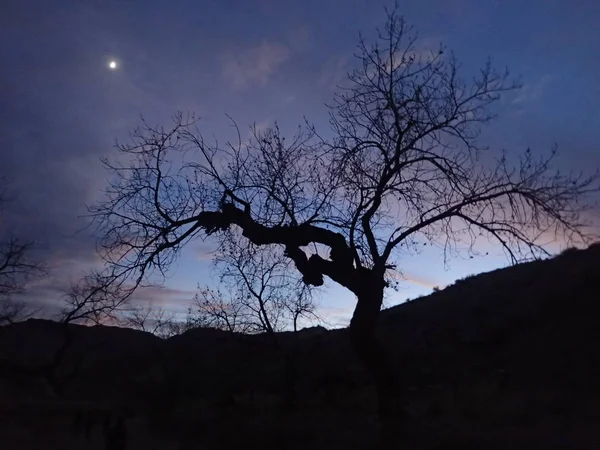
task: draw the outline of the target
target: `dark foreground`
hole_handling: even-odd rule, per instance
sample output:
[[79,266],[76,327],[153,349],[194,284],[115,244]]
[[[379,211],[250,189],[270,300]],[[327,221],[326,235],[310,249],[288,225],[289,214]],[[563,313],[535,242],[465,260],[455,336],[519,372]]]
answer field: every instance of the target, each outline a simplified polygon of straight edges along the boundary
[[551,260],[526,264],[470,278],[443,291],[383,312],[380,335],[392,353],[403,392],[400,406],[405,418],[382,423],[375,419],[372,385],[351,351],[344,331],[326,331],[318,328],[279,337],[298,365],[296,408],[282,411],[283,362],[264,336],[244,337],[211,330],[194,330],[165,341],[145,333],[109,327],[72,327],[76,339],[57,375],[63,389],[57,394],[43,377],[15,368],[35,368],[47,360],[60,345],[63,330],[55,323],[36,320],[0,328],[0,449],[19,449],[315,449],[600,449],[600,314],[600,245],[587,250],[569,252]]

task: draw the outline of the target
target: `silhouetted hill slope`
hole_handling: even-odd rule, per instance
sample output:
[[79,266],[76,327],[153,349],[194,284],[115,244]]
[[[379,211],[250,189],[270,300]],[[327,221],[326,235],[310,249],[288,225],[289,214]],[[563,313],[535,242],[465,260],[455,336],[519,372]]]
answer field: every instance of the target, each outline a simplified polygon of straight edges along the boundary
[[[409,415],[407,427],[397,429],[398,437],[413,449],[470,448],[571,448],[600,448],[596,424],[600,423],[600,337],[599,316],[600,244],[584,250],[572,250],[554,258],[501,269],[462,280],[441,291],[382,312],[380,332],[394,362],[403,391],[403,407]],[[290,354],[298,367],[298,407],[292,418],[284,421],[278,411],[284,379],[283,359],[268,335],[245,336],[207,329],[192,330],[165,341],[145,333],[120,328],[72,326],[76,344],[69,351],[73,360],[82,360],[77,375],[58,399],[37,380],[0,375],[0,407],[29,424],[34,406],[39,420],[67,416],[72,409],[92,407],[111,410],[124,405],[137,411],[137,422],[128,418],[135,439],[130,448],[164,448],[164,441],[184,443],[179,448],[231,448],[254,448],[254,438],[263,443],[265,435],[279,436],[269,448],[308,448],[374,448],[373,396],[369,379],[351,351],[345,330],[310,329],[296,334],[287,332],[278,336],[284,350]],[[0,359],[34,366],[50,357],[61,341],[61,325],[46,321],[34,320],[0,328]],[[19,448],[41,448],[33,436],[21,439]],[[41,403],[46,404],[47,416],[39,412]],[[59,418],[52,430],[62,430]]]
[[538,384],[557,381],[552,375],[568,367],[564,374],[574,385],[582,386],[575,380],[585,378],[589,381],[600,372],[598,345],[600,338],[598,319],[600,311],[598,280],[600,276],[600,244],[585,250],[573,250],[552,259],[537,261],[494,271],[459,281],[445,290],[383,312],[382,327],[387,342],[403,360],[418,361],[422,370],[444,373],[446,367],[456,367],[460,359],[467,367],[469,361],[511,373],[511,378]]

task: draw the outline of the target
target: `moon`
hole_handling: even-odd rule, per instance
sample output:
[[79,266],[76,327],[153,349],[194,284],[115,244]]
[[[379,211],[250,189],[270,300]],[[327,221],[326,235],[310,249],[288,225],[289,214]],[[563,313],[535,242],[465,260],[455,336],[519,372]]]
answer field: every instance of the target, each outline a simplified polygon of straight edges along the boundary
[[114,70],[117,68],[117,62],[115,60],[111,60],[108,64],[109,69]]

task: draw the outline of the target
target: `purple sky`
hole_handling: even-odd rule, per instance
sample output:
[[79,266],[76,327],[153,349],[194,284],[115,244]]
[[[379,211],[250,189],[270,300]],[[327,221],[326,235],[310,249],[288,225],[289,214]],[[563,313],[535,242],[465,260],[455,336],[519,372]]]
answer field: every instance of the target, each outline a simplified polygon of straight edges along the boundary
[[[152,123],[165,123],[177,109],[195,110],[202,119],[202,130],[224,141],[232,135],[225,114],[231,115],[244,131],[253,122],[265,127],[277,118],[283,130],[291,129],[305,117],[326,131],[324,103],[331,99],[333,88],[351,66],[359,30],[368,38],[384,20],[383,5],[392,6],[394,2],[322,0],[206,0],[202,1],[102,0],[63,1],[7,0],[0,5],[0,129],[2,140],[0,175],[8,175],[19,201],[11,205],[8,226],[37,239],[52,269],[52,276],[32,286],[31,296],[52,304],[60,287],[97,262],[92,236],[74,233],[85,225],[83,205],[97,199],[105,177],[98,158],[113,153],[114,139],[125,139],[142,114]],[[456,53],[466,72],[477,70],[489,55],[498,67],[508,66],[513,74],[521,76],[525,88],[501,101],[500,118],[486,129],[487,143],[495,149],[546,151],[558,143],[563,167],[576,169],[600,167],[600,41],[597,27],[600,22],[600,1],[531,0],[511,1],[489,0],[405,0],[400,11],[419,30],[422,48],[436,48],[441,40]],[[391,303],[431,291],[432,286],[449,284],[457,278],[506,265],[502,252],[493,246],[487,258],[453,260],[446,269],[439,253],[424,254],[399,263],[406,279],[399,293],[390,296]],[[148,297],[183,312],[198,282],[210,283],[209,243],[194,242],[183,255],[165,289],[148,292]],[[322,304],[330,321],[341,324],[355,304],[350,294],[331,286],[322,295]],[[113,57],[119,64],[118,70],[110,71],[107,64]]]

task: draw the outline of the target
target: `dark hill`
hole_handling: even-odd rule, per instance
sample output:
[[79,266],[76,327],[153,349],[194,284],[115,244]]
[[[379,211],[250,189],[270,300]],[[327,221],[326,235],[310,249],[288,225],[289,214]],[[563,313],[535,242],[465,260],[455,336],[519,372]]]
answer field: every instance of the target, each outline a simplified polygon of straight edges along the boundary
[[122,416],[126,418],[130,449],[345,448],[476,449],[600,449],[600,348],[599,310],[600,244],[584,250],[571,250],[551,259],[527,263],[463,279],[444,290],[382,312],[380,333],[395,363],[403,390],[403,407],[409,417],[392,430],[380,431],[374,419],[372,385],[349,347],[345,330],[312,329],[298,333],[284,333],[278,338],[298,366],[297,405],[294,412],[283,414],[280,407],[284,378],[284,362],[268,336],[242,336],[214,330],[193,330],[164,341],[146,333],[110,327],[73,327],[74,343],[62,371],[68,374],[78,360],[77,370],[60,398],[47,388],[41,377],[15,375],[6,361],[33,369],[48,360],[60,344],[62,329],[57,323],[35,320],[0,328],[0,430],[5,439],[1,448],[103,448],[101,428],[94,428],[89,442],[72,437],[70,425],[81,410],[89,417]]

